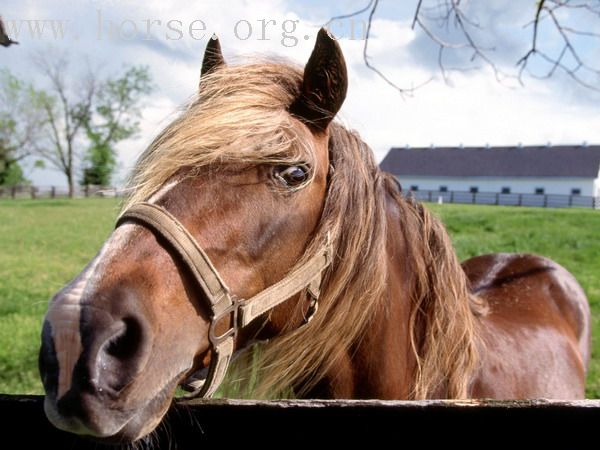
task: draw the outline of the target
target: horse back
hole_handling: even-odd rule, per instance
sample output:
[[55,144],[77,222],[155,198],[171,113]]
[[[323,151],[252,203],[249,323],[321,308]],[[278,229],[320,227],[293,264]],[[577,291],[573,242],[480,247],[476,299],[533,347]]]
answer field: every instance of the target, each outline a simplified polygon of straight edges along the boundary
[[590,314],[588,302],[583,290],[575,279],[565,268],[546,258],[527,254],[490,254],[469,259],[463,263],[463,268],[470,282],[471,290],[487,304],[489,311],[479,317],[480,333],[482,337],[481,367],[472,387],[474,397],[512,398],[572,398],[583,397],[585,393],[585,377],[590,355]]

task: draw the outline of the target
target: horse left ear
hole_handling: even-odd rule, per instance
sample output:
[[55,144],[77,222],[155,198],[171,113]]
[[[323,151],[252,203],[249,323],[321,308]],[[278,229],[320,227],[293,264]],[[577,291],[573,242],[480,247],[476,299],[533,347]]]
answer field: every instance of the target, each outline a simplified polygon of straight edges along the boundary
[[222,52],[219,40],[217,36],[213,34],[213,36],[209,40],[204,54],[201,72],[201,79],[210,72],[221,66],[226,64],[222,54]]
[[325,29],[321,28],[318,34],[316,43],[312,53],[305,67],[303,81],[299,97],[291,104],[289,111],[305,123],[314,132],[323,132],[327,127],[341,107],[346,95],[348,83],[348,78],[346,64],[340,46],[328,33]]

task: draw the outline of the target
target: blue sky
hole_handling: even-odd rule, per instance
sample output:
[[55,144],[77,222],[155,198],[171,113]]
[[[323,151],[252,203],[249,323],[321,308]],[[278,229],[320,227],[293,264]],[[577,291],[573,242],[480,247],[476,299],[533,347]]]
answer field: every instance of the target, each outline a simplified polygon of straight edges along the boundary
[[[3,51],[0,67],[7,67],[20,77],[42,84],[30,55],[35,52],[69,51],[75,73],[86,59],[103,75],[114,74],[126,64],[144,64],[150,67],[157,89],[145,103],[140,136],[119,144],[119,181],[123,178],[139,154],[157,133],[171,120],[197,87],[200,64],[207,39],[214,31],[220,36],[226,58],[231,61],[243,61],[244,56],[259,54],[276,55],[303,65],[311,52],[317,28],[331,16],[351,12],[365,6],[366,0],[341,2],[309,0],[221,1],[129,1],[3,0],[0,12],[10,27],[20,26],[19,45]],[[400,86],[407,86],[433,80],[405,99],[366,68],[362,62],[361,17],[355,21],[355,40],[350,39],[350,23],[341,23],[336,29],[349,67],[350,79],[349,94],[340,114],[342,121],[359,132],[372,147],[379,161],[391,146],[466,145],[499,145],[532,144],[600,143],[600,96],[559,76],[542,81],[527,76],[523,88],[514,82],[499,84],[489,68],[451,74],[449,83],[444,82],[437,66],[437,47],[423,32],[409,29],[417,1],[381,0],[369,46],[372,61]],[[535,1],[471,0],[471,11],[486,32],[481,34],[482,42],[495,49],[491,54],[502,70],[514,72],[514,64],[527,48],[532,28],[522,28],[535,13]],[[63,175],[54,171],[29,168],[26,174],[38,185],[64,185]],[[448,65],[482,65],[469,62],[471,54],[457,52],[446,54]],[[557,50],[559,42],[550,29],[542,28],[541,36],[548,51]],[[28,28],[31,20],[46,21],[43,35],[35,36]],[[587,41],[580,44],[585,55],[599,55],[598,48]],[[63,22],[64,37],[54,36],[50,20]],[[580,24],[588,17],[565,17]],[[451,28],[445,36],[451,40],[458,36]],[[282,36],[284,23],[288,26],[287,37]],[[290,33],[293,21],[297,21],[294,32]]]

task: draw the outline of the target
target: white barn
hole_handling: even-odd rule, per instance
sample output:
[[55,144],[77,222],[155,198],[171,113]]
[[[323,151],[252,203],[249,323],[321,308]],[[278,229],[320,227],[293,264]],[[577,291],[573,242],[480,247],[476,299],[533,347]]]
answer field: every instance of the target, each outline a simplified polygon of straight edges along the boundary
[[464,147],[392,148],[380,164],[381,169],[396,176],[405,190],[424,191],[514,194],[555,194],[573,196],[587,196],[600,197],[600,145],[584,145],[575,146],[526,146],[504,147]]

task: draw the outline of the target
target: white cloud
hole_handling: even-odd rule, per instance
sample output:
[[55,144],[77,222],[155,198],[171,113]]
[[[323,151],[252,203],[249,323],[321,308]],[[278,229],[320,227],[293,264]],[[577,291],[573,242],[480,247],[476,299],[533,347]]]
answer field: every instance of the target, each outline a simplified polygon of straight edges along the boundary
[[[359,130],[367,142],[371,144],[380,160],[391,146],[428,146],[432,143],[438,145],[483,145],[487,143],[494,145],[539,144],[548,142],[561,143],[600,142],[600,128],[594,125],[600,121],[600,113],[594,108],[575,103],[565,103],[564,98],[549,90],[548,85],[541,82],[530,82],[525,89],[511,89],[501,86],[489,74],[479,73],[468,75],[455,75],[455,88],[449,88],[437,79],[414,93],[414,97],[402,100],[381,80],[365,80],[357,77],[355,83],[362,82],[364,87],[351,90],[347,107],[344,112],[349,122]],[[393,76],[400,82],[411,79],[410,73],[404,76]],[[411,78],[418,79],[423,75],[416,71]]]
[[[509,89],[497,83],[488,71],[452,74],[453,87],[445,86],[432,64],[418,64],[421,57],[430,61],[433,55],[421,55],[415,33],[410,28],[411,17],[379,17],[374,23],[369,49],[371,60],[400,86],[409,87],[436,76],[435,80],[415,92],[413,97],[402,99],[397,92],[365,67],[362,58],[363,40],[340,39],[350,71],[349,94],[340,116],[351,127],[357,129],[381,159],[391,146],[424,146],[434,143],[441,145],[482,145],[488,142],[493,145],[544,143],[548,141],[559,143],[600,142],[599,112],[587,94],[571,86],[565,87],[558,82],[528,81],[524,88]],[[21,74],[32,74],[36,72],[26,57],[28,50],[51,45],[89,54],[94,61],[102,64],[104,73],[113,73],[124,63],[149,65],[159,89],[153,95],[144,111],[141,137],[119,144],[121,167],[127,170],[144,147],[174,116],[177,106],[185,102],[197,87],[201,60],[207,39],[195,40],[188,33],[189,24],[196,20],[203,20],[207,38],[214,31],[219,33],[226,59],[235,60],[235,55],[272,54],[304,64],[310,54],[318,27],[327,17],[319,18],[315,10],[303,10],[298,6],[305,3],[274,0],[255,2],[238,0],[229,2],[213,1],[194,2],[149,0],[143,3],[128,1],[92,1],[75,5],[68,1],[28,2],[9,0],[2,13],[12,18],[67,19],[76,24],[80,40],[53,41],[49,39],[38,41],[22,37],[22,45],[4,51],[2,64]],[[104,20],[117,25],[125,20],[133,20],[141,36],[133,40],[97,40],[97,9],[102,11]],[[169,20],[181,21],[184,38],[180,40],[165,40],[166,25]],[[45,171],[32,175],[37,184],[64,183],[60,177]],[[143,40],[147,19],[160,20],[162,25],[153,29],[153,40]],[[299,21],[292,38],[284,39],[282,25],[286,19],[289,27],[293,21]]]

